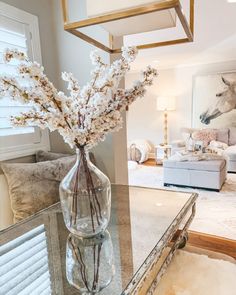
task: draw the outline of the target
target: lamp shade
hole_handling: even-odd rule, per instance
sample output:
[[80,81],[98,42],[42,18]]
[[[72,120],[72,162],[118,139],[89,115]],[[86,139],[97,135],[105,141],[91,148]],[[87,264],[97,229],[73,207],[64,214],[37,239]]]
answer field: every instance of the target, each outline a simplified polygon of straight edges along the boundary
[[176,98],[172,96],[162,96],[157,98],[157,110],[160,111],[172,111],[176,109]]
[[[161,11],[121,20],[111,22],[103,24],[102,25],[104,29],[114,36],[123,36],[140,33],[141,32],[148,32],[166,28],[176,27],[176,14],[174,10],[170,10],[166,9],[168,10]],[[124,11],[128,9],[140,7],[144,5],[148,5],[166,2],[168,3],[168,0],[108,0],[87,0],[87,13],[88,17],[92,17],[101,16],[105,14],[119,12]]]

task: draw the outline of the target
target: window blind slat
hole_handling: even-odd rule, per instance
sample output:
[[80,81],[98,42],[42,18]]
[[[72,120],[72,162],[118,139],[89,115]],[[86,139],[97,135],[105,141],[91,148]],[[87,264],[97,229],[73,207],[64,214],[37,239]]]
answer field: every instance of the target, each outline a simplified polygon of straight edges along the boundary
[[[9,118],[10,116],[14,116],[19,114],[21,112],[27,111],[31,109],[31,107],[25,106],[0,106],[0,117],[5,118]],[[7,116],[6,114],[7,112]]]
[[14,34],[19,35],[25,35],[25,29],[24,24],[20,22],[16,22],[15,20],[8,17],[4,15],[0,15],[0,22],[1,26],[0,27],[2,30],[14,32]]
[[41,225],[37,227],[24,234],[13,240],[5,244],[0,246],[0,256],[15,248],[19,246],[23,243],[39,235],[40,234],[45,232],[44,225]]
[[[10,75],[8,74],[12,75],[15,70],[16,66],[12,64],[6,64],[2,62],[2,64],[0,61],[0,64],[1,74],[6,75]],[[1,58],[1,53],[0,56]]]
[[19,134],[22,133],[23,135],[24,131],[26,133],[34,132],[34,127],[25,127],[19,128],[21,127],[13,128],[11,123],[10,123],[9,119],[4,118],[0,118],[0,125],[2,128],[0,130],[0,134],[6,132],[7,135],[9,133],[12,132],[12,134],[19,132]]
[[42,291],[40,295],[51,295],[52,294],[51,291],[51,287],[47,287],[44,291]]
[[[7,295],[16,295],[26,287],[28,286],[38,278],[45,273],[48,272],[48,269],[47,265],[41,265],[42,266],[37,269],[35,268],[31,268],[24,272],[24,277],[22,274],[16,277],[9,282],[8,282],[3,286],[1,286],[1,292],[5,292],[2,294]],[[37,266],[41,264],[40,263],[39,261],[37,265]]]
[[38,245],[45,240],[45,235],[43,232],[35,237],[25,242],[14,249],[13,249],[0,257],[0,266],[4,266],[3,265],[17,256],[22,254],[23,253],[28,249]]
[[7,289],[9,285],[13,287],[15,284],[15,282],[21,282],[27,278],[28,276],[29,275],[36,272],[44,266],[47,262],[47,256],[41,258],[33,264],[32,263],[31,264],[29,260],[19,265],[10,272],[2,276],[0,282],[0,289],[4,289],[4,287],[5,285]]
[[0,246],[0,259],[1,263],[0,272],[0,295],[32,295],[51,294],[51,289],[50,276],[48,264],[48,257],[46,235],[45,230],[43,225],[42,225],[28,232],[12,241]]
[[0,103],[0,107],[16,107],[20,106],[25,107],[29,108],[27,107],[30,107],[17,101],[13,100],[10,98],[6,96],[2,98],[1,97]]
[[[5,264],[0,270],[0,277],[1,275],[4,281],[5,277],[10,276],[12,273],[13,268],[15,273],[16,272],[17,272],[21,265],[30,261],[30,263],[34,263],[38,261],[41,258],[45,256],[47,256],[47,252],[45,248],[45,244],[41,244],[36,246],[31,249],[27,250],[26,252],[21,255],[16,257]],[[1,278],[0,281],[1,283]]]
[[24,35],[22,36],[14,34],[14,32],[7,31],[3,30],[2,31],[0,26],[0,41],[4,42],[7,46],[10,45],[10,46],[21,47],[26,48],[27,47],[26,42],[26,36]]
[[47,273],[45,273],[41,276],[20,292],[16,295],[29,295],[27,294],[41,295],[44,290],[48,289],[48,286],[50,286],[50,279],[48,271]]

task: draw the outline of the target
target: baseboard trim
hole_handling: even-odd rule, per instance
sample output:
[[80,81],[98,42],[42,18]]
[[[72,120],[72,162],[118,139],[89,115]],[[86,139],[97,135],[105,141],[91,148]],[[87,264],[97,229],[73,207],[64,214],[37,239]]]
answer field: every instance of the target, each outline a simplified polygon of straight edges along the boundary
[[220,192],[220,189],[207,188],[203,187],[197,187],[193,186],[183,185],[174,184],[164,183],[165,188],[166,187],[173,186],[185,188],[201,189],[203,189],[209,191]]

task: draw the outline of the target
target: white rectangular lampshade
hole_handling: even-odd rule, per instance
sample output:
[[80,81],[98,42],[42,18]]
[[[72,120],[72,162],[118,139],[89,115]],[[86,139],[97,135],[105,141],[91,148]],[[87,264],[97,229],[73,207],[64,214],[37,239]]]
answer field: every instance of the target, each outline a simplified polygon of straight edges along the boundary
[[[174,10],[165,10],[128,18],[127,18],[102,24],[102,27],[107,31],[114,36],[124,36],[139,33],[147,32],[176,26],[176,14]],[[147,4],[151,4],[155,3],[169,1],[167,0],[160,0],[158,1],[148,0],[92,0],[87,0],[87,15],[89,18],[122,11],[132,8],[136,8]]]
[[172,111],[176,109],[176,98],[172,96],[162,96],[157,98],[157,110],[160,111]]

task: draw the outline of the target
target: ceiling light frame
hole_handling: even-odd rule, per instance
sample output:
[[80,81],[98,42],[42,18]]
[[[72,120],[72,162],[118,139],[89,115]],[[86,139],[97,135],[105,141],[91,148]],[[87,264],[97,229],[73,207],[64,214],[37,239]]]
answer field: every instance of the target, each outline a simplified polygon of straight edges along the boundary
[[110,45],[109,47],[105,45],[93,38],[85,34],[78,30],[79,29],[91,26],[127,18],[170,9],[175,9],[176,13],[185,32],[186,36],[187,37],[183,38],[165,41],[145,44],[141,44],[136,46],[139,50],[159,47],[179,44],[184,43],[193,42],[194,38],[194,0],[190,0],[190,12],[189,23],[185,16],[181,5],[180,0],[171,0],[167,2],[165,1],[152,4],[148,4],[137,8],[130,8],[122,11],[111,13],[105,14],[101,16],[89,18],[75,22],[70,22],[69,18],[68,5],[68,0],[61,0],[62,4],[62,8],[64,24],[64,30],[95,46],[111,54],[120,53],[122,48],[114,48],[112,40],[114,36],[110,35]]

